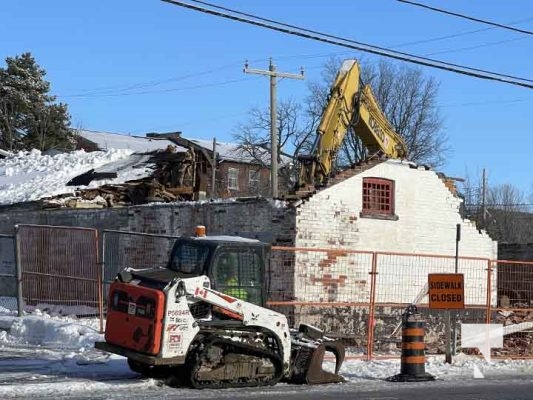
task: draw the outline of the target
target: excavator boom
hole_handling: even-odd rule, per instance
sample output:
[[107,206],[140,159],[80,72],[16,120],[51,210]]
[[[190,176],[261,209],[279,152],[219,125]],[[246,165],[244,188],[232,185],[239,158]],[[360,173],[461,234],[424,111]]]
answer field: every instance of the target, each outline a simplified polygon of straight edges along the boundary
[[407,148],[403,139],[391,126],[380,107],[369,85],[363,85],[360,76],[360,67],[356,60],[345,60],[340,69],[332,86],[317,130],[317,134],[312,154],[308,155],[300,155],[301,169],[298,186],[313,185],[322,186],[332,174],[336,158],[346,134],[351,129],[360,139],[370,154],[381,152],[390,158],[402,158],[407,156]]

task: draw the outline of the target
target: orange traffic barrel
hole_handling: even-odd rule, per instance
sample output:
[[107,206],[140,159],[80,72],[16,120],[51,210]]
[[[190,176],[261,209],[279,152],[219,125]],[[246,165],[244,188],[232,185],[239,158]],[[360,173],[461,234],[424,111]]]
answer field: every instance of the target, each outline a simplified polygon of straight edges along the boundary
[[402,318],[402,332],[401,355],[401,373],[386,379],[390,381],[401,382],[424,381],[434,380],[433,376],[425,372],[425,345],[424,341],[425,329],[425,322],[418,313],[415,306],[409,306]]

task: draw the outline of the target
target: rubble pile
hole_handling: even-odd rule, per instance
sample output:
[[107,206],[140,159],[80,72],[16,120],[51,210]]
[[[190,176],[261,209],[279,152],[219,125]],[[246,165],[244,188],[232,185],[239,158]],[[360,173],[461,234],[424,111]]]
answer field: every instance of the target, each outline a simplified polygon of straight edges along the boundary
[[[194,200],[195,168],[195,157],[192,152],[178,153],[169,150],[162,152],[154,153],[146,163],[155,165],[153,173],[147,177],[118,184],[106,184],[96,187],[75,189],[73,193],[65,194],[43,199],[43,208],[94,208],[117,207],[158,202],[169,202]],[[68,185],[75,186],[86,186],[93,181],[112,178],[117,176],[116,172],[97,172],[91,170],[71,180]]]
[[533,311],[527,303],[514,304],[515,308],[508,310],[499,310],[493,323],[502,324],[506,330],[515,332],[504,336],[504,347],[501,349],[493,349],[495,355],[533,357]]

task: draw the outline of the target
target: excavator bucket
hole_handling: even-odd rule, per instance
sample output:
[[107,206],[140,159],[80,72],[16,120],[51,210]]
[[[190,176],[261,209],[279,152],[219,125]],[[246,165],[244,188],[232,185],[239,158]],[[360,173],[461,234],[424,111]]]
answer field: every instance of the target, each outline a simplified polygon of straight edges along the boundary
[[[329,341],[318,344],[316,347],[303,347],[299,349],[294,360],[294,366],[293,373],[289,381],[290,383],[307,384],[323,384],[344,382],[344,378],[338,374],[345,357],[345,350],[343,344],[337,341]],[[325,371],[322,366],[326,352],[331,352],[335,357],[335,372]]]

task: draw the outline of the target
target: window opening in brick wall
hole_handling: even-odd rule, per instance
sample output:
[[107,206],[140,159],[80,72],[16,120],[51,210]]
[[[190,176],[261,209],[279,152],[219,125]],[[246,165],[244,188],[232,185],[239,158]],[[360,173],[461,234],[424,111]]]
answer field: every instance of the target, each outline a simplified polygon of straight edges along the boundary
[[394,216],[394,181],[380,178],[363,178],[363,199],[362,216]]
[[235,168],[229,168],[228,171],[228,189],[237,190],[239,189],[238,182],[238,180],[239,170]]
[[249,188],[252,189],[258,189],[259,187],[260,175],[260,171],[258,170],[249,170]]

